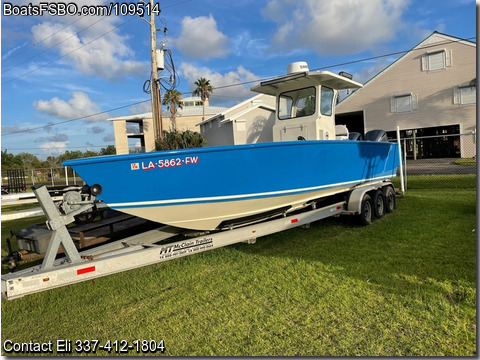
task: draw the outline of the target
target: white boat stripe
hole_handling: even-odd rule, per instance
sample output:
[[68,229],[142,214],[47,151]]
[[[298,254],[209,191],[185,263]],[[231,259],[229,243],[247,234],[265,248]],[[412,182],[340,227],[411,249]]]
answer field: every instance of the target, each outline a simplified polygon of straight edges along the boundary
[[265,197],[277,195],[285,195],[303,192],[318,190],[331,187],[343,186],[353,184],[360,184],[365,182],[390,179],[395,176],[384,176],[380,177],[352,181],[305,188],[290,190],[285,190],[269,192],[222,196],[206,197],[179,199],[148,201],[133,202],[111,203],[107,205],[113,208],[118,207],[126,207],[147,206],[176,204],[202,202],[212,202],[228,200],[237,200],[246,198]]

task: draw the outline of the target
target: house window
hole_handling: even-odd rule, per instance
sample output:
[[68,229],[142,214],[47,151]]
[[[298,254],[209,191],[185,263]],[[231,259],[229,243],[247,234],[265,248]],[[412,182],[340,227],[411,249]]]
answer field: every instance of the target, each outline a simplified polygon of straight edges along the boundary
[[422,71],[429,71],[427,72],[442,70],[448,67],[452,66],[452,50],[440,49],[442,50],[437,50],[428,52],[422,56]]
[[476,87],[469,83],[466,83],[454,88],[454,104],[461,105],[477,104],[476,103]]
[[418,109],[418,98],[417,94],[407,93],[399,94],[395,95],[390,99],[391,105],[391,113],[402,113],[411,112],[414,110]]

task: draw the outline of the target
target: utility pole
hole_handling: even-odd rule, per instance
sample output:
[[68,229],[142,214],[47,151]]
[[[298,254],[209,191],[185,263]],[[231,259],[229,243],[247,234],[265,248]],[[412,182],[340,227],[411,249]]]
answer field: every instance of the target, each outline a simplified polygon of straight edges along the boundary
[[157,66],[156,49],[156,32],[154,8],[154,0],[150,0],[150,19],[151,47],[151,62],[152,70],[151,77],[152,75],[151,91],[152,113],[153,121],[156,132],[156,139],[163,141],[163,129],[161,113],[161,106],[159,86],[158,70]]

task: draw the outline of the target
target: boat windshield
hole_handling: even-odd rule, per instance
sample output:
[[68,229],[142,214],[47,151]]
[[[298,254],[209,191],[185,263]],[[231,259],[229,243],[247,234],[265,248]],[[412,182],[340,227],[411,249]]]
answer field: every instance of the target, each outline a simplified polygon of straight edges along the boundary
[[322,86],[321,91],[321,103],[320,110],[322,115],[331,116],[332,114],[333,102],[334,92],[332,89],[325,87]]
[[315,113],[315,107],[316,95],[314,86],[302,89],[297,89],[293,91],[283,92],[279,97],[279,103],[278,116],[280,120],[283,120],[312,115]]

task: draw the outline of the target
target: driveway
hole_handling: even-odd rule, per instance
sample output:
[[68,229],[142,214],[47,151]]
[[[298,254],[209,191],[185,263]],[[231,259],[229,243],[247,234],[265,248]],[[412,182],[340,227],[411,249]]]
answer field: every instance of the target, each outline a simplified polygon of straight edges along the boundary
[[476,174],[476,166],[472,166],[460,165],[455,164],[456,158],[442,158],[438,159],[429,159],[407,160],[406,165],[406,169],[407,175],[432,175],[455,174]]

